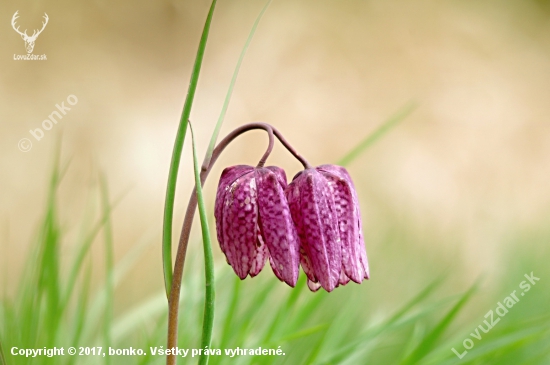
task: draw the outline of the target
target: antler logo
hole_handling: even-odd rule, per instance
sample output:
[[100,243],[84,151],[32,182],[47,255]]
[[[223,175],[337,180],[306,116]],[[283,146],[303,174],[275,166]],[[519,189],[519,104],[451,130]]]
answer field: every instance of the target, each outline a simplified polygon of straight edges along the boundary
[[28,53],[31,54],[34,48],[35,42],[39,34],[43,31],[47,24],[49,19],[47,14],[45,13],[44,17],[45,21],[42,24],[42,29],[38,30],[34,30],[33,34],[30,36],[27,35],[26,30],[23,32],[19,31],[19,27],[16,27],[16,20],[19,16],[18,15],[18,10],[13,16],[11,23],[14,30],[19,34],[20,34],[25,43],[25,47]]

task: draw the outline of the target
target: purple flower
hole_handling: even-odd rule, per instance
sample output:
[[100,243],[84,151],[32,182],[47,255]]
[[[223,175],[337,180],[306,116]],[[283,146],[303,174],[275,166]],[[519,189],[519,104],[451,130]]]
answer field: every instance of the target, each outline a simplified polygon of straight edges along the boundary
[[360,284],[364,278],[369,279],[369,272],[367,258],[362,231],[362,225],[357,195],[351,178],[345,168],[333,165],[323,165],[315,168],[309,168],[297,174],[285,191],[295,225],[301,242],[300,249],[302,267],[308,278],[308,285],[311,290],[315,291],[322,287],[329,292],[338,286],[347,284],[350,280]]
[[236,274],[243,280],[247,275],[254,277],[261,271],[268,256],[275,275],[293,288],[296,284],[299,272],[299,240],[297,234],[284,193],[287,183],[284,171],[277,167],[256,167],[239,165],[224,169],[221,176],[217,192],[215,207],[216,228],[218,240],[228,262],[233,268]]

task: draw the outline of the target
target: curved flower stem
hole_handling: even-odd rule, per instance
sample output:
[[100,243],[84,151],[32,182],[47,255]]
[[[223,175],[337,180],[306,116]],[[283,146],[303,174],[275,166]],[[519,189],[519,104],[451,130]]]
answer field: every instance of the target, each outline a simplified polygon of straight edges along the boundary
[[304,167],[306,169],[312,168],[312,167],[306,159],[302,156],[290,145],[282,135],[275,127],[271,126],[272,129],[274,134],[283,145],[294,157],[300,161],[300,162]]
[[[196,189],[194,188],[191,194],[187,208],[181,232],[173,273],[173,279],[169,297],[168,332],[168,338],[167,349],[177,347],[179,304],[182,277],[189,238],[193,220],[197,205],[197,198]],[[284,138],[280,132],[270,125],[266,123],[248,123],[236,129],[226,136],[215,148],[210,158],[206,157],[201,168],[200,177],[200,186],[204,185],[206,179],[213,166],[225,148],[238,136],[250,130],[259,129],[265,130],[268,134],[269,138],[269,143],[266,151],[258,164],[258,167],[263,167],[274,146],[274,135],[291,154],[300,161],[305,169],[312,167]],[[168,355],[167,360],[167,365],[172,365],[176,364],[176,359],[175,355]]]
[[[168,338],[167,349],[177,347],[179,303],[182,277],[187,248],[193,219],[197,204],[197,198],[196,189],[194,188],[190,197],[181,233],[173,274],[173,279],[169,297],[168,334]],[[268,124],[264,123],[251,123],[242,126],[236,129],[223,139],[214,150],[209,162],[205,161],[202,166],[200,174],[200,185],[203,185],[211,169],[223,150],[239,135],[250,130],[257,129],[263,129],[268,133],[269,139],[269,145],[260,162],[263,165],[271,152],[274,144],[273,131],[272,127]],[[167,355],[167,365],[172,365],[176,364],[176,359],[175,355]]]

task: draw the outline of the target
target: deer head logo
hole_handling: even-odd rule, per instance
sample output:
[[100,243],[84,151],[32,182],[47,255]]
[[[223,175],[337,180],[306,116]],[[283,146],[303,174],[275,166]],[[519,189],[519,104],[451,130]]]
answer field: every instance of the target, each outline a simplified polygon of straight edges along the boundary
[[25,43],[25,47],[28,54],[32,53],[35,43],[37,36],[43,31],[47,24],[49,19],[47,14],[45,13],[44,17],[45,21],[42,24],[42,29],[38,30],[34,30],[33,34],[30,36],[27,35],[26,30],[23,32],[19,31],[19,27],[16,27],[16,20],[19,16],[18,15],[18,10],[13,16],[11,23],[14,30],[19,34],[20,34]]

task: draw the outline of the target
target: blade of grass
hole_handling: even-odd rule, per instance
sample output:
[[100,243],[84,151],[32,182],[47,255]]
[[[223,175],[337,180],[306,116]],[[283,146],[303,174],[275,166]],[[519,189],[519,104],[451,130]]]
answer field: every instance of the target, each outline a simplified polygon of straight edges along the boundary
[[330,357],[323,360],[320,364],[329,364],[338,363],[345,359],[346,355],[352,353],[357,346],[361,343],[377,336],[385,330],[387,330],[413,309],[418,304],[428,297],[443,280],[442,275],[424,288],[421,292],[403,306],[392,316],[388,320],[363,334],[359,335],[356,340],[343,347],[338,351],[333,353]]
[[312,334],[316,333],[320,331],[325,330],[329,327],[329,324],[320,324],[300,331],[289,335],[277,340],[277,344],[279,344],[292,341],[293,340],[308,336]]
[[[113,238],[111,218],[111,208],[109,204],[109,194],[108,187],[105,175],[101,174],[100,179],[100,183],[101,201],[103,210],[103,214],[106,218],[104,226],[105,254],[105,291],[106,295],[104,315],[104,348],[110,348],[112,343],[111,338],[111,326],[113,318],[114,277],[114,259]],[[111,363],[110,356],[105,357],[105,364],[109,365]]]
[[221,110],[217,123],[214,130],[204,159],[203,166],[209,166],[210,160],[217,141],[218,136],[225,117],[226,113],[239,72],[242,62],[261,19],[272,1],[273,0],[268,0],[257,17],[254,23],[243,48],[241,52],[236,66]]
[[[215,304],[215,289],[214,264],[211,241],[210,233],[208,225],[208,219],[202,191],[202,186],[200,176],[200,168],[198,162],[193,129],[189,122],[191,137],[193,156],[193,161],[196,193],[200,219],[203,243],[205,267],[205,301],[202,338],[201,345],[201,349],[209,348],[211,346]],[[199,361],[200,365],[208,365],[209,354],[201,353]]]
[[[92,268],[91,262],[87,267],[85,273],[81,290],[81,294],[78,300],[78,305],[77,312],[75,316],[76,319],[75,324],[75,332],[73,336],[72,342],[71,346],[78,347],[80,339],[82,338],[83,331],[86,323],[86,313],[88,308],[90,288]],[[69,359],[68,364],[74,364],[76,361],[76,357],[72,356]]]
[[445,279],[447,275],[440,275],[433,281],[428,285],[416,296],[404,306],[398,312],[394,314],[389,321],[389,323],[394,323],[405,314],[413,307],[417,304],[421,302],[429,296]]
[[427,355],[434,346],[436,342],[469,299],[476,290],[478,286],[478,282],[476,282],[458,301],[432,331],[428,333],[412,353],[405,358],[401,363],[401,365],[415,364]]
[[[113,286],[116,288],[135,264],[147,247],[154,243],[154,238],[147,235],[141,240],[119,260],[113,269]],[[87,311],[87,321],[94,323],[95,319],[100,317],[107,299],[107,289],[104,284],[95,294]],[[92,342],[92,335],[91,326],[88,326],[84,335],[83,336],[84,342],[88,343]]]
[[163,222],[163,235],[162,242],[163,264],[165,285],[165,289],[168,299],[172,283],[173,270],[172,265],[172,235],[173,215],[175,195],[177,179],[183,146],[185,138],[187,127],[199,77],[209,32],[214,10],[217,0],[213,0],[205,23],[199,44],[192,72],[189,86],[178,128],[174,145],[169,172],[165,201],[164,217]]
[[6,363],[3,350],[1,338],[0,341],[0,365],[6,365]]
[[373,132],[356,145],[352,150],[339,160],[338,165],[345,166],[349,165],[353,161],[367,149],[394,127],[406,118],[417,106],[413,103],[409,103],[386,121]]
[[[61,180],[60,169],[60,156],[61,150],[60,143],[58,143],[54,155],[54,162],[49,182],[45,213],[36,244],[36,253],[30,257],[30,274],[27,279],[30,284],[24,286],[21,315],[24,320],[21,338],[30,346],[34,346],[39,336],[44,337],[43,342],[50,345],[55,339],[60,312],[59,307],[59,278],[58,271],[59,265],[57,252],[59,251],[59,230],[56,217],[56,191]],[[42,309],[46,311],[47,318],[43,320],[44,316]]]
[[323,302],[327,297],[328,293],[324,291],[319,291],[315,293],[308,293],[307,301],[299,306],[299,310],[294,315],[295,319],[291,326],[288,327],[289,329],[294,331],[303,326],[309,317],[314,313],[320,309]]
[[162,314],[166,309],[166,305],[164,296],[162,292],[160,292],[146,300],[141,302],[137,307],[126,312],[123,317],[118,318],[112,325],[112,339],[114,343],[127,339],[145,319],[151,319]]
[[315,348],[309,355],[306,363],[311,364],[315,363],[318,357],[325,358],[335,350],[342,347],[343,343],[339,343],[338,339],[345,339],[345,334],[352,326],[357,329],[353,332],[358,332],[362,330],[362,326],[357,321],[357,312],[354,313],[353,303],[357,302],[348,296],[348,300],[338,305],[338,311],[333,315],[326,318],[327,329],[319,339],[318,344]]
[[[284,305],[281,305],[277,313],[273,318],[271,324],[264,337],[262,343],[269,343],[276,330],[286,323],[284,319],[288,314],[290,310],[304,291],[305,290],[291,290]],[[301,275],[298,280],[296,287],[300,288],[304,285],[306,280],[305,275]]]
[[223,328],[222,336],[220,340],[220,347],[224,349],[227,344],[227,340],[229,336],[232,325],[233,320],[237,309],[240,297],[241,289],[241,281],[239,277],[235,275],[234,280],[233,290],[231,291],[231,295],[230,304],[226,316]]
[[[443,356],[431,358],[427,361],[423,361],[422,364],[429,365],[429,364],[448,365],[459,363],[471,363],[475,364],[488,363],[492,359],[494,359],[494,353],[498,353],[499,357],[503,357],[507,352],[511,352],[518,349],[512,345],[524,346],[527,343],[536,341],[545,335],[548,331],[547,325],[530,328],[503,336],[488,342],[482,342],[474,349],[468,352],[466,356],[459,361],[456,356],[449,349],[452,347],[445,347],[443,351],[447,360],[443,362]],[[482,361],[484,358],[489,361]]]
[[[505,328],[501,329],[501,333],[494,335],[494,338],[484,338],[482,342],[476,344],[475,348],[468,351],[467,357],[460,360],[460,362],[472,362],[474,363],[482,357],[498,351],[500,357],[507,351],[512,351],[516,349],[510,345],[517,344],[523,346],[527,343],[535,341],[544,336],[549,334],[549,323],[542,318],[536,318],[532,320],[519,322],[517,326]],[[459,334],[453,339],[446,342],[446,345],[439,346],[438,352],[426,358],[423,364],[438,364],[442,365],[456,363],[458,358],[448,350],[456,346],[457,342],[462,341],[465,336]]]
[[269,283],[261,290],[257,291],[253,298],[250,300],[249,305],[244,311],[244,315],[241,315],[241,320],[236,324],[235,328],[240,330],[236,333],[234,331],[233,335],[236,339],[236,344],[242,344],[251,339],[248,334],[256,327],[252,325],[254,321],[261,322],[265,321],[263,317],[258,318],[260,309],[265,307],[269,302],[273,300],[273,294],[275,290],[274,284],[279,282],[274,280]]
[[73,264],[68,279],[67,288],[62,302],[60,308],[63,309],[67,306],[75,286],[76,280],[81,269],[83,261],[85,257],[96,237],[109,219],[111,212],[122,199],[124,195],[120,195],[109,207],[109,209],[103,212],[100,219],[89,234],[85,238],[80,246],[79,251]]

